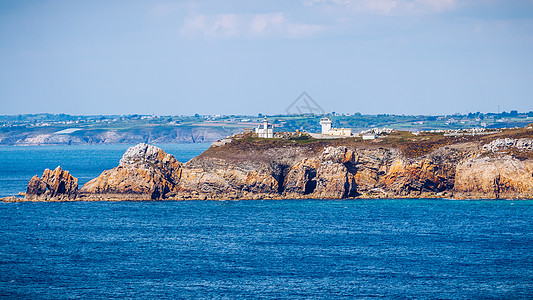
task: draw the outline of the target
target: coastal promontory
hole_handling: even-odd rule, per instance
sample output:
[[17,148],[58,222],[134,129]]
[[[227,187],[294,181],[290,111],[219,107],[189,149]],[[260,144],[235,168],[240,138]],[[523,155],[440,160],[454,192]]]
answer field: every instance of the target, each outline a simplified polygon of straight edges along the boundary
[[315,139],[305,134],[293,135],[285,138],[263,139],[248,135],[237,135],[214,144],[202,154],[187,162],[178,162],[174,157],[155,146],[142,143],[128,149],[116,167],[102,172],[100,176],[91,180],[78,190],[76,178],[59,168],[53,171],[46,170],[42,177],[34,177],[29,183],[25,199],[33,201],[60,200],[176,200],[287,199],[400,198],[429,198],[433,197],[463,199],[533,198],[533,130],[530,126],[525,128],[511,129],[480,136],[469,136],[415,135],[403,132],[392,133],[386,137],[368,141],[356,138]]

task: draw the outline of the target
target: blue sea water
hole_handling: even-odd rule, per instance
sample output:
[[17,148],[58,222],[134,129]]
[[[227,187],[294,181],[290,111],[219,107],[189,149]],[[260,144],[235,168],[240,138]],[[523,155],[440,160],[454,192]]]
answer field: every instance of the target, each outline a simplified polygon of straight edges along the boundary
[[[18,203],[0,203],[0,298],[23,299],[97,299],[120,298],[148,299],[205,298],[352,298],[533,299],[533,201],[466,201],[423,199],[405,200],[361,200],[197,201]],[[0,188],[3,194],[12,194],[26,184],[30,177],[58,164],[69,170],[83,182],[116,165],[127,146],[60,146],[62,147],[0,148]],[[204,150],[208,145],[162,145],[163,149],[173,154],[184,162]]]
[[369,200],[197,201],[21,203],[0,203],[0,297],[21,299],[108,298],[166,299],[183,298],[405,298],[471,299],[475,298],[516,299],[533,297],[533,201],[459,201],[423,200]]

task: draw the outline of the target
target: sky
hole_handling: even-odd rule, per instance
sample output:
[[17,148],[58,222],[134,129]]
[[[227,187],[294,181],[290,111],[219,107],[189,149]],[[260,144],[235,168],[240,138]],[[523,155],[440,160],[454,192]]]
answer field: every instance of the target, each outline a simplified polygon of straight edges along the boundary
[[33,113],[190,115],[195,114],[282,114],[304,91],[326,112],[374,114],[444,114],[519,110],[527,112],[533,110],[533,0],[300,0],[286,1],[240,0],[226,1],[214,0],[182,1],[136,0],[92,1],[4,0],[0,2],[0,115]]

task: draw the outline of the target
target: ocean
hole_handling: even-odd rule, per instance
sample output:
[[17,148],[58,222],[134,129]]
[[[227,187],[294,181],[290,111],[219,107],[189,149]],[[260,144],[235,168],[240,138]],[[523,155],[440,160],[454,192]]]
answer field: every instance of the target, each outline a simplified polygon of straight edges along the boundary
[[[132,298],[136,299],[225,298],[258,298],[369,299],[373,298],[464,299],[533,299],[533,201],[463,201],[438,199],[330,200],[309,200],[229,201],[70,202],[54,203],[0,203],[0,298],[23,299],[85,299]],[[47,147],[0,149],[2,164],[1,185],[4,195],[19,188],[18,179],[40,173],[44,167],[53,168],[58,164],[69,170],[83,182],[116,165],[126,147],[119,146]],[[182,162],[206,148],[207,145],[163,145],[164,150],[174,154]],[[23,160],[17,164],[16,156]]]

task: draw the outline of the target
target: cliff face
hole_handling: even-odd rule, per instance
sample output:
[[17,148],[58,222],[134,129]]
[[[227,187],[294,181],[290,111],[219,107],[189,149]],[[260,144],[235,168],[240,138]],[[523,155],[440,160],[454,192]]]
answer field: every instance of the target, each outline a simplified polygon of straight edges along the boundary
[[497,139],[482,147],[482,152],[475,155],[462,161],[457,165],[456,170],[455,196],[459,198],[533,198],[533,159],[529,158],[533,153],[533,140],[524,138],[520,139]]
[[[392,144],[369,142],[320,141],[307,143],[299,143],[294,141],[240,140],[215,145],[199,156],[184,164],[155,146],[140,144],[127,150],[116,168],[105,171],[98,177],[86,183],[79,192],[81,199],[129,199],[290,199],[313,198],[337,199],[353,197],[382,198],[417,197],[494,198],[533,198],[533,139],[527,138],[488,138],[468,140],[434,146],[426,153],[417,156],[407,155],[403,149]],[[33,190],[35,195],[43,194],[45,180],[48,190],[54,190],[48,179],[37,179],[31,181],[27,191]],[[64,178],[63,174],[53,178]]]
[[59,166],[54,170],[45,169],[41,178],[37,176],[32,177],[28,185],[25,197],[26,200],[38,201],[57,200],[73,200],[77,197],[78,182],[77,178],[73,177],[68,171],[64,171]]
[[[459,150],[452,147],[440,148],[426,156],[418,159],[409,159],[403,156],[399,150],[392,148],[377,147],[371,148],[351,148],[344,146],[329,146],[313,151],[302,146],[300,152],[307,152],[304,157],[293,154],[299,152],[297,147],[286,146],[275,150],[269,149],[264,151],[275,152],[280,151],[275,158],[267,158],[255,155],[235,160],[231,157],[223,158],[211,149],[197,159],[204,162],[216,159],[216,163],[209,164],[212,168],[189,168],[199,163],[194,160],[184,166],[180,186],[188,187],[182,191],[196,191],[210,199],[227,196],[238,198],[318,198],[337,199],[351,197],[416,197],[441,193],[450,195],[454,187],[455,167],[465,153],[464,149]],[[227,153],[234,153],[238,151],[230,144],[224,146]],[[185,196],[194,198],[194,194]]]
[[[496,139],[486,145],[482,142],[467,142],[441,146],[426,154],[414,158],[405,156],[396,147],[356,146],[328,146],[316,148],[292,145],[266,147],[262,150],[239,147],[231,143],[210,149],[199,157],[184,165],[179,183],[179,192],[170,196],[180,199],[208,199],[307,198],[318,198],[337,199],[351,197],[391,198],[398,197],[434,197],[481,198],[529,198],[533,196],[533,152],[531,140],[525,139],[506,140]],[[522,157],[514,156],[513,149],[522,151]],[[494,145],[501,145],[496,150]]]
[[304,158],[312,152],[308,149],[285,145],[278,147],[257,147],[257,145],[242,143],[232,143],[219,147],[212,147],[201,155],[184,164],[179,187],[180,192],[171,196],[180,199],[198,198],[203,199],[240,199],[279,198],[283,190],[286,177],[290,167],[296,160]]
[[520,161],[511,157],[506,156],[493,158],[486,157],[470,159],[460,163],[457,167],[455,191],[455,196],[461,198],[533,198],[533,161]]

